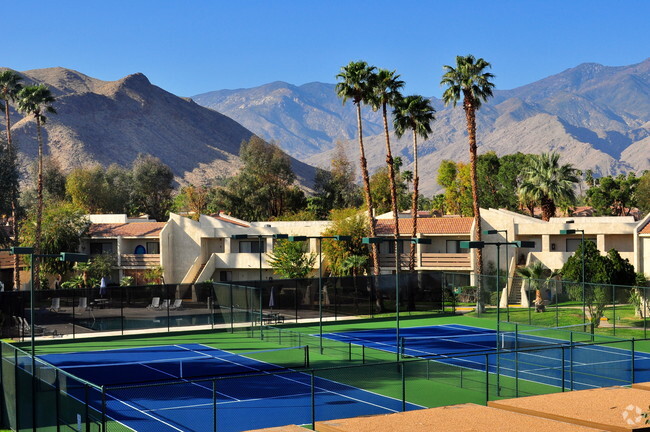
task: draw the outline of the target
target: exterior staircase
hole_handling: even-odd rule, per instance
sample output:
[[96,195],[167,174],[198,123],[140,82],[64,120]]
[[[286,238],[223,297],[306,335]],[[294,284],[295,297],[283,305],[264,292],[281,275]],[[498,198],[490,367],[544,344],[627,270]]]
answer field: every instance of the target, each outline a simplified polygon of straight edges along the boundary
[[523,283],[523,279],[518,277],[512,279],[510,291],[508,301],[509,306],[521,306],[521,288]]
[[195,274],[191,283],[191,284],[195,284],[198,278],[202,272],[206,265],[206,263],[202,263],[204,264],[201,264],[198,270]]

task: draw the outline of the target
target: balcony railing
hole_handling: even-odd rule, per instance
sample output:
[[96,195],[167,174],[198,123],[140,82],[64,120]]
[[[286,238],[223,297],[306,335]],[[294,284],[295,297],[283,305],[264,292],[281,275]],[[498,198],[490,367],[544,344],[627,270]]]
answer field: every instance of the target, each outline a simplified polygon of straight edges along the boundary
[[420,265],[422,268],[433,269],[462,269],[471,270],[471,257],[469,253],[422,253],[420,259]]
[[120,257],[120,262],[122,267],[150,267],[160,265],[160,254],[122,254]]

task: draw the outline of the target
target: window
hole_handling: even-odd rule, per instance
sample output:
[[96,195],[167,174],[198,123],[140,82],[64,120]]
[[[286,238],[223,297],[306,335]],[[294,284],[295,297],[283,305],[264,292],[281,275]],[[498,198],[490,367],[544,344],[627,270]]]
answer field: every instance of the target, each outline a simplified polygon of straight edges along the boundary
[[[566,240],[566,251],[569,252],[575,252],[579,248],[581,241],[581,239],[572,239],[572,238]],[[584,240],[585,242],[590,241],[596,244],[596,239],[590,238],[585,238]]]
[[[260,253],[260,242],[257,240],[253,241],[239,241],[239,253]],[[264,253],[266,248],[266,243],[263,239],[261,242],[261,252]]]
[[160,253],[160,249],[159,244],[158,242],[148,242],[146,243],[147,253],[150,254],[158,254]]
[[108,242],[100,242],[96,243],[90,243],[90,254],[93,255],[108,254],[112,254],[113,252],[113,247],[112,243]]
[[220,275],[219,280],[222,282],[227,282],[232,281],[232,272],[230,271],[220,271]]
[[466,248],[461,248],[460,245],[461,240],[447,240],[446,243],[446,253],[469,253],[469,250]]

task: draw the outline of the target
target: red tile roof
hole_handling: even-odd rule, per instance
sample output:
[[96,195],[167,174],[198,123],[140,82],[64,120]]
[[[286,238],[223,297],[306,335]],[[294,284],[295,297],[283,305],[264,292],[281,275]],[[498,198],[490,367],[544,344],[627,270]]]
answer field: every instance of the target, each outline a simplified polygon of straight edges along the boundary
[[89,228],[88,237],[158,237],[162,229],[165,225],[165,222],[132,222],[130,223],[101,223],[91,224]]
[[642,229],[641,228],[640,234],[650,234],[650,219]]
[[[442,217],[440,218],[418,218],[417,228],[419,234],[470,234],[473,221],[473,217]],[[377,221],[376,230],[378,234],[392,234],[394,231],[394,220],[390,219],[381,219]],[[399,229],[401,234],[410,234],[412,229],[412,224],[413,220],[409,218],[399,219]]]

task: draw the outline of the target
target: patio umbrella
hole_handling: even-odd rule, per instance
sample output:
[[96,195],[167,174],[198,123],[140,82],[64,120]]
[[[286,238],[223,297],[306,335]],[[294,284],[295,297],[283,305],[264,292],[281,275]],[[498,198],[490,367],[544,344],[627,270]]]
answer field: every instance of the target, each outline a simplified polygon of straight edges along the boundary
[[274,299],[274,287],[272,287],[269,302],[269,307],[272,311],[275,304]]

